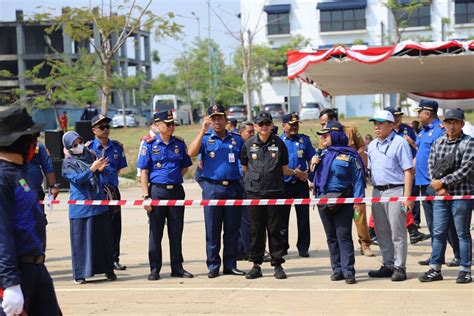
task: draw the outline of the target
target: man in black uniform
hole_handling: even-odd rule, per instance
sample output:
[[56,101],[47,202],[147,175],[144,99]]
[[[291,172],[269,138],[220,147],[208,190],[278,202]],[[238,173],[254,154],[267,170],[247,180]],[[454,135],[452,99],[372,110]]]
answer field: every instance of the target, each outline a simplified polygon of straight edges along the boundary
[[42,130],[27,113],[26,108],[13,107],[0,113],[0,316],[25,314],[32,315],[61,315],[54,289],[52,280],[44,264],[45,254],[45,247],[46,221],[44,213],[39,203],[36,191],[31,188],[26,180],[26,165],[34,156],[36,147],[33,135]]
[[[304,173],[300,169],[288,169],[288,151],[283,141],[276,135],[272,133],[273,122],[271,114],[267,112],[261,112],[255,119],[257,134],[246,141],[241,151],[241,163],[245,175],[244,179],[246,198],[253,199],[285,198],[284,175],[303,177]],[[286,275],[282,267],[284,260],[282,256],[284,239],[281,233],[283,206],[249,206],[249,215],[251,230],[251,243],[250,260],[255,264],[246,276],[247,280],[262,277],[261,265],[263,261],[265,246],[265,231],[268,231],[270,254],[272,259],[271,263],[275,268],[274,276],[278,279],[285,279]]]

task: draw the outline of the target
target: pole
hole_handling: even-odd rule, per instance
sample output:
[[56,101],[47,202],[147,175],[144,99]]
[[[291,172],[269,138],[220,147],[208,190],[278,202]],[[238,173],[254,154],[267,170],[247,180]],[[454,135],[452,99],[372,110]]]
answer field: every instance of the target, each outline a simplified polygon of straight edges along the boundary
[[210,79],[209,77],[210,97],[210,106],[214,106],[214,100],[213,81],[213,74],[212,70],[213,60],[211,49],[212,49],[211,44],[211,13],[210,0],[207,0],[208,10],[208,47],[209,67],[209,73]]
[[196,14],[195,12],[191,12],[191,13],[195,18],[197,20],[198,28],[198,38],[200,42],[201,40],[200,23],[200,19]]

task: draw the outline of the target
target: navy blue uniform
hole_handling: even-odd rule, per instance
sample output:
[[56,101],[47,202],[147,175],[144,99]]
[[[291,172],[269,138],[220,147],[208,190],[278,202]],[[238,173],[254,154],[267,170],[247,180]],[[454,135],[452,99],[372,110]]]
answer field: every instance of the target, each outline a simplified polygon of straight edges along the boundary
[[[202,195],[203,199],[239,199],[243,198],[243,188],[240,181],[241,177],[239,169],[240,151],[243,145],[243,141],[240,135],[225,131],[226,135],[223,140],[213,131],[206,133],[202,140],[199,152],[203,163],[202,178]],[[224,227],[223,256],[223,260],[224,270],[236,268],[236,261],[238,250],[238,238],[241,219],[241,207],[233,206],[206,206],[204,209],[206,232],[206,244],[207,266],[210,271],[220,270],[221,262],[220,252],[221,244],[221,237],[222,227]]]
[[[280,137],[285,144],[288,150],[289,159],[288,168],[293,169],[299,168],[300,170],[305,171],[309,170],[309,162],[316,153],[315,149],[312,145],[309,137],[303,134],[299,134],[292,138],[288,138],[284,132]],[[297,220],[298,235],[297,248],[299,252],[308,252],[310,244],[310,232],[309,209],[309,205],[295,205]],[[284,176],[286,198],[309,198],[309,186],[307,181],[302,182],[295,176]],[[283,206],[284,212],[283,218],[284,254],[286,254],[289,248],[289,240],[288,236],[291,205]]]
[[43,200],[45,196],[44,191],[42,186],[45,174],[54,173],[54,170],[51,158],[44,144],[38,142],[36,148],[35,154],[33,158],[27,165],[27,180],[30,187],[37,192],[39,199]]
[[[0,160],[0,247],[1,251],[0,260],[0,289],[20,284],[24,297],[24,309],[28,314],[49,315],[61,315],[56,297],[52,280],[44,264],[46,224],[45,216],[40,206],[36,192],[31,188],[26,180],[26,172],[20,166]],[[0,297],[0,315],[4,315],[1,305],[2,300]]]
[[[161,139],[159,134],[150,139],[141,147],[137,167],[143,170],[149,170],[149,191],[152,199],[171,200],[181,200],[185,198],[185,193],[182,184],[183,180],[182,173],[182,169],[187,168],[192,165],[191,160],[187,153],[187,149],[183,139],[172,136],[168,144],[164,143]],[[172,271],[178,271],[183,270],[182,239],[184,220],[184,206],[164,207],[156,207],[148,214],[150,227],[149,240],[149,259],[150,269],[152,273],[159,273],[162,266],[162,250],[161,243],[165,222],[167,223],[169,241],[170,245],[170,261]]]
[[[118,174],[121,169],[127,167],[127,163],[124,151],[123,145],[117,141],[109,139],[106,146],[104,147],[97,138],[89,143],[87,147],[99,157],[109,158],[109,166],[106,167],[103,178],[105,186],[109,186],[110,190],[109,192],[113,192],[113,200],[121,200],[120,193],[118,187]],[[120,252],[120,244],[122,228],[121,211],[121,206],[112,206],[110,214],[113,252],[113,262],[119,262]]]

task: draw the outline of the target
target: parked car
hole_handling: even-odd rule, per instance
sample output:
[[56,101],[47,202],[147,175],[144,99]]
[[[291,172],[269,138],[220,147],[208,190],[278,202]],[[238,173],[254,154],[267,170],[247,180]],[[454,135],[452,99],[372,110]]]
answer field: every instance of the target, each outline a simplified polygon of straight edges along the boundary
[[281,103],[270,103],[264,105],[264,111],[268,112],[272,115],[273,119],[281,119],[285,112]]
[[[126,108],[125,111],[125,116],[126,126],[129,127],[136,127],[141,125],[145,125],[145,118],[142,117],[139,110],[134,108]],[[124,122],[123,111],[122,109],[118,109],[117,113],[112,117],[111,125],[113,128],[124,127]]]
[[310,120],[319,119],[319,115],[322,110],[323,110],[323,106],[319,103],[315,102],[309,102],[307,103],[303,103],[303,107],[301,109],[299,113],[300,120]]
[[245,121],[247,118],[247,113],[246,106],[244,105],[230,105],[227,109],[226,113],[228,119],[235,119],[239,122]]

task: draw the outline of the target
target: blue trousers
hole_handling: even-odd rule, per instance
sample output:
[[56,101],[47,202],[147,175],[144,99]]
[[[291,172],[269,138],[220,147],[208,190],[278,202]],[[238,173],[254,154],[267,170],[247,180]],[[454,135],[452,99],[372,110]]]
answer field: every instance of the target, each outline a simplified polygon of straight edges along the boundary
[[[54,288],[53,282],[44,264],[29,264],[19,263],[19,267],[21,271],[21,287],[24,298],[24,311],[31,316],[58,316],[62,315],[61,311],[59,307]],[[2,300],[0,297],[0,316],[6,316],[1,306],[2,304]]]
[[[184,206],[163,207],[153,207],[153,211],[148,214],[149,218],[149,263],[151,272],[159,273],[162,266],[162,249],[161,244],[165,223],[167,223],[167,227],[170,249],[170,262],[172,271],[182,269],[183,258],[182,251],[182,238],[184,222]],[[152,199],[185,199],[185,194],[182,185],[177,185],[171,190],[152,184],[151,183],[150,190]]]
[[472,259],[472,242],[470,230],[470,226],[472,217],[472,200],[455,200],[453,201],[434,201],[434,214],[432,244],[432,255],[430,261],[430,266],[436,270],[440,269],[443,262],[447,241],[447,236],[450,224],[454,223],[455,228],[459,242],[460,257],[460,270],[471,271]]
[[239,229],[238,244],[238,254],[244,256],[249,257],[250,253],[251,241],[251,235],[249,215],[248,211],[248,207],[241,207],[242,212],[240,230]]
[[[455,258],[459,258],[460,254],[459,247],[459,242],[454,225],[451,217],[448,223],[448,227],[447,240],[453,250],[454,256]],[[433,210],[434,201],[422,201],[423,207],[428,228],[432,237],[434,233],[433,228],[433,215],[434,211]],[[435,196],[436,194],[435,190],[427,185],[422,185],[424,186],[420,186],[420,196]],[[442,261],[444,264],[445,260],[445,255],[443,251]],[[431,240],[433,247],[433,237]]]
[[[241,220],[241,207],[229,206],[205,206],[204,211],[206,238],[206,252],[207,258],[206,262],[209,270],[216,270],[220,268],[221,264],[220,250],[221,246],[221,234],[223,229],[223,261],[224,269],[232,269],[236,267],[236,261],[238,250],[238,238]],[[225,186],[204,181],[202,184],[203,191],[202,192],[203,199],[241,199],[243,196],[243,186],[238,182],[233,182],[229,185]]]
[[352,235],[353,204],[344,204],[335,213],[330,213],[325,211],[319,210],[319,214],[326,234],[330,257],[331,265],[333,272],[343,273],[344,276],[355,276],[355,271],[354,267],[355,261],[354,249]]
[[[309,251],[310,242],[310,228],[309,205],[295,205],[297,220],[298,237],[296,246],[299,252]],[[286,198],[309,198],[309,186],[307,182],[296,181],[296,183],[285,183]],[[283,213],[282,220],[283,227],[282,229],[284,241],[284,253],[287,253],[289,247],[289,224],[291,205],[286,205],[282,207]]]

